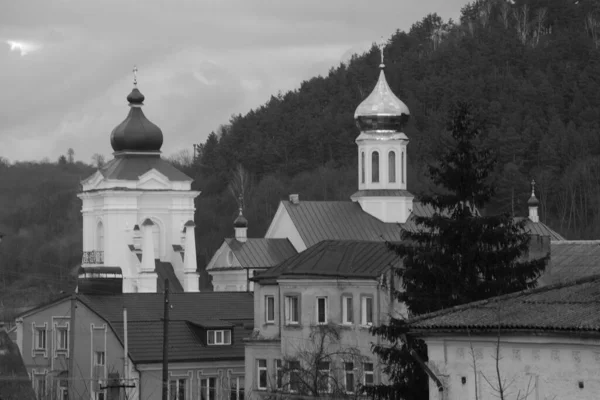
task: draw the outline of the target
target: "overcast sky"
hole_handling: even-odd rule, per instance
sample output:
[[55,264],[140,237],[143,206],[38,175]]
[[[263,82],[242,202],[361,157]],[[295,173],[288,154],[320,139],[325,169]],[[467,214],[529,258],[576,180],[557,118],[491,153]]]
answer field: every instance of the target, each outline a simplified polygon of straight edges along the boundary
[[243,114],[267,101],[271,95],[298,87],[302,81],[326,72],[354,53],[361,53],[382,36],[389,38],[396,29],[405,30],[430,12],[437,12],[445,19],[458,17],[460,9],[468,0],[20,0],[3,2],[0,19],[0,155],[10,160],[40,160],[45,157],[54,161],[70,147],[74,149],[76,159],[89,163],[94,152],[111,159],[110,132],[128,113],[126,98],[132,87],[132,67],[138,66],[138,87],[146,97],[144,111],[147,117],[162,129],[164,137],[163,154],[168,156],[195,143],[203,143],[210,132],[229,120],[232,114]]

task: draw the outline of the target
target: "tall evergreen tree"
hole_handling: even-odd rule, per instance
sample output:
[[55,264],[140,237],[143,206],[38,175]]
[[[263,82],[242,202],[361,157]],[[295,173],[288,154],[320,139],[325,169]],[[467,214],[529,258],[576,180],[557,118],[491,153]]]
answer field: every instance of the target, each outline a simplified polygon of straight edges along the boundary
[[[435,211],[431,217],[415,217],[416,229],[403,230],[401,244],[388,243],[390,250],[395,252],[403,259],[403,268],[395,271],[402,280],[402,288],[395,291],[395,297],[406,304],[411,315],[417,315],[495,296],[534,287],[547,262],[547,258],[529,260],[526,256],[531,238],[525,228],[526,220],[513,218],[510,214],[484,216],[479,213],[494,194],[494,186],[489,182],[495,162],[490,150],[482,146],[479,140],[481,126],[468,103],[459,102],[450,110],[447,128],[450,135],[437,164],[429,166],[429,174],[433,183],[439,188],[433,194],[422,196],[421,201],[432,206]],[[404,321],[393,319],[390,324],[373,328],[372,332],[392,343],[374,346],[374,351],[385,363],[393,385],[374,388],[381,393],[391,390],[405,399],[427,398],[427,377],[409,354],[411,348],[426,360],[425,343],[414,339],[407,344],[402,338],[406,330]]]

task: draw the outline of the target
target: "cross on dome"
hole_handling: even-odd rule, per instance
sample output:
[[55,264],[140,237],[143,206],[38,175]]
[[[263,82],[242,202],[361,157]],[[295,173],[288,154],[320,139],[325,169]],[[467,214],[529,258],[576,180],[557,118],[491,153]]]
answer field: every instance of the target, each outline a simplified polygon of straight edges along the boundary
[[376,46],[380,49],[381,63],[380,67],[383,68],[384,66],[384,50],[386,43],[383,36],[381,36],[381,40],[379,44]]
[[134,87],[137,87],[137,74],[138,70],[136,65],[134,65],[133,70],[132,69],[134,75],[134,79],[133,81]]
[[531,182],[532,193],[532,197],[535,197],[535,181],[533,178]]

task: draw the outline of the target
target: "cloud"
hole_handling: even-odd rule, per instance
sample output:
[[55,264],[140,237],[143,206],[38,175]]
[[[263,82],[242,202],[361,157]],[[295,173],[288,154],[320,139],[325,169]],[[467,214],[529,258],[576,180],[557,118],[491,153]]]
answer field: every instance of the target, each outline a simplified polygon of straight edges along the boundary
[[21,56],[24,56],[29,53],[41,49],[42,45],[30,42],[11,40],[6,40],[6,42],[10,47],[10,51],[19,51]]

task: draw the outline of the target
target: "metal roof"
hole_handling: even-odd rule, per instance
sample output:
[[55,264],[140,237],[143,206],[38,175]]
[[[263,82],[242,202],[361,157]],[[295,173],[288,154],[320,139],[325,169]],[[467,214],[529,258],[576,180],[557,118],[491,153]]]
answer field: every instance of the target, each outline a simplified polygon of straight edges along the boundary
[[[526,217],[527,222],[525,228],[532,234],[542,236],[546,236],[550,237],[554,241],[562,241],[566,239],[555,231],[543,223],[541,222],[534,222],[527,218]],[[524,218],[519,216],[516,220],[521,220]]]
[[531,332],[550,331],[557,332],[584,331],[600,334],[600,274],[565,283],[561,283],[540,288],[506,295],[451,308],[420,316],[408,321],[408,326],[412,333],[425,336],[434,332],[448,332],[463,333],[481,330],[493,332],[498,329],[503,330]]
[[544,283],[557,283],[600,274],[600,241],[554,241],[550,243],[550,264],[546,272],[543,277]]
[[149,155],[151,154],[137,155],[128,154],[115,157],[105,165],[100,171],[106,179],[119,180],[138,180],[138,178],[153,169],[158,171],[172,181],[190,181],[193,179],[180,171],[167,161],[163,159],[158,155]]
[[232,251],[243,268],[251,268],[249,269],[272,267],[297,254],[296,250],[288,239],[258,238],[250,238],[245,242],[241,242],[233,238],[226,238],[225,241]]

